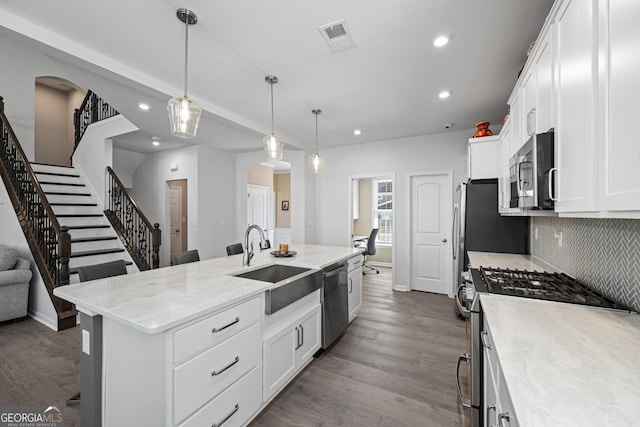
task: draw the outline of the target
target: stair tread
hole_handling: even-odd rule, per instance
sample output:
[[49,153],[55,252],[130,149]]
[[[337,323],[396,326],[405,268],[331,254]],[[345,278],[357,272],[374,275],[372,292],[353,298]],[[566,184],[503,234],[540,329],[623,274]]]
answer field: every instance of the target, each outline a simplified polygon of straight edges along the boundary
[[44,181],[40,181],[41,186],[42,185],[52,185],[67,186],[80,187],[84,187],[87,186],[83,183],[66,183],[62,182]]
[[100,241],[113,240],[117,240],[117,236],[93,236],[95,237],[76,238],[76,239],[72,238],[70,243],[78,243],[87,242]]
[[45,195],[57,195],[76,196],[91,196],[91,193],[82,193],[64,192],[60,192],[48,191],[44,191]]
[[70,258],[74,258],[88,256],[107,254],[114,253],[123,252],[126,250],[122,248],[112,248],[110,249],[106,249],[86,251],[77,252],[73,252],[70,254]]
[[47,166],[59,168],[75,169],[74,166],[55,165],[54,164],[35,162],[30,162],[31,165],[33,165]]
[[56,217],[101,217],[104,215],[100,213],[101,214],[57,214]]
[[49,204],[52,206],[97,206],[97,203],[80,203],[62,202],[54,202]]
[[37,171],[33,171],[38,175],[45,175],[54,176],[67,177],[80,178],[80,175],[76,174],[70,174],[54,172]]
[[95,225],[84,225],[66,226],[71,230],[89,229],[96,228],[110,228],[110,225],[104,224],[97,224]]

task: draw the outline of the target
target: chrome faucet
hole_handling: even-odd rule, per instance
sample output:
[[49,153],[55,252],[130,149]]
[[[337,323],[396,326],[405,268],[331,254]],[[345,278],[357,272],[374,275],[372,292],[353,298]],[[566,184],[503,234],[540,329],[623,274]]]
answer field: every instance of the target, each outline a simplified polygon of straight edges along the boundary
[[259,232],[260,238],[260,250],[267,249],[270,247],[267,239],[266,241],[262,228],[255,224],[248,227],[245,233],[245,246],[246,250],[243,256],[243,266],[249,266],[250,262],[254,255],[253,246],[253,242],[249,243],[249,235],[251,230],[255,229]]

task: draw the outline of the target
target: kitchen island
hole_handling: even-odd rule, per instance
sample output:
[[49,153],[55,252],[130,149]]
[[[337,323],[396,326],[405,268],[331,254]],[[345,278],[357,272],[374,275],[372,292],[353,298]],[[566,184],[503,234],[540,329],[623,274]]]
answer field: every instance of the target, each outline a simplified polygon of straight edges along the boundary
[[250,267],[242,266],[242,254],[66,286],[55,290],[56,295],[75,304],[81,313],[82,342],[81,374],[83,423],[91,418],[91,425],[149,425],[155,426],[215,424],[226,420],[225,425],[242,425],[260,412],[274,396],[312,360],[312,356],[320,346],[321,331],[320,290],[312,292],[271,315],[265,315],[265,292],[282,285],[233,276],[273,264],[281,264],[311,269],[312,273],[335,263],[359,257],[363,249],[308,245],[297,245],[291,248],[297,252],[296,256],[275,258],[267,251],[256,253]]

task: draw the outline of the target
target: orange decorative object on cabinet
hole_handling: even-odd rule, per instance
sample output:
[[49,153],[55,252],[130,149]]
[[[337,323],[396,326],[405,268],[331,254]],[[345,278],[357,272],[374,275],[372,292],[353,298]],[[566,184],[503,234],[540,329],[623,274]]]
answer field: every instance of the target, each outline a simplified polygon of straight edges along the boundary
[[490,122],[486,121],[482,121],[475,124],[478,129],[474,135],[472,136],[476,138],[478,137],[493,136],[492,132],[489,128]]

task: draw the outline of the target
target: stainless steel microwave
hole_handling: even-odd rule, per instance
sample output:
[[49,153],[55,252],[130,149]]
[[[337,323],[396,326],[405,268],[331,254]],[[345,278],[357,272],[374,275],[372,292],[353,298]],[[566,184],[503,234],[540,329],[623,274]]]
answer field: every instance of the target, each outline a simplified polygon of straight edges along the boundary
[[553,172],[556,171],[554,160],[554,132],[550,131],[545,133],[535,134],[526,142],[510,160],[510,181],[511,197],[510,206],[526,209],[539,209],[550,210],[554,209],[555,196],[554,191],[555,185]]

